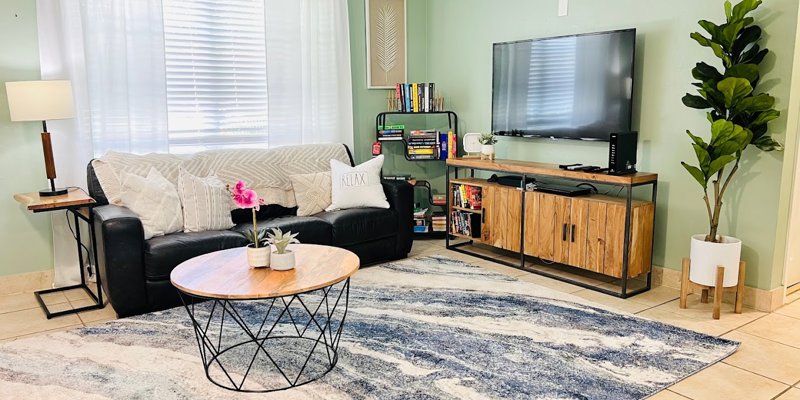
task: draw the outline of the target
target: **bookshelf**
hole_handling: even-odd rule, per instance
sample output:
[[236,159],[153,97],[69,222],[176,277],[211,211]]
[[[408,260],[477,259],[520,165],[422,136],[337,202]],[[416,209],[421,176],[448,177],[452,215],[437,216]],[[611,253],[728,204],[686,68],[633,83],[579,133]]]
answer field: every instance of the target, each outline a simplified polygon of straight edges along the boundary
[[[455,112],[447,110],[441,111],[422,111],[418,112],[388,111],[377,114],[375,122],[375,140],[381,143],[381,153],[401,150],[405,159],[410,163],[422,162],[444,162],[447,158],[415,159],[409,155],[409,136],[410,130],[403,128],[400,137],[382,138],[379,132],[379,127],[384,127],[403,121],[405,126],[412,126],[419,129],[432,125],[428,123],[427,117],[422,119],[426,122],[415,121],[413,116],[438,116],[447,119],[447,130],[453,132],[454,136],[458,138],[458,118]],[[418,179],[410,183],[414,185],[415,190],[424,190],[430,206],[428,218],[428,232],[414,232],[414,237],[420,239],[443,239],[446,235],[446,229],[441,231],[433,231],[433,224],[431,212],[444,216],[445,223],[448,217],[445,203],[434,201],[433,194],[433,189],[429,181],[422,179]],[[441,163],[443,175],[445,170],[444,163]],[[399,143],[403,146],[390,145],[390,143]],[[384,175],[391,175],[391,173],[384,171]],[[443,187],[441,193],[446,193]],[[453,143],[457,143],[457,138]]]

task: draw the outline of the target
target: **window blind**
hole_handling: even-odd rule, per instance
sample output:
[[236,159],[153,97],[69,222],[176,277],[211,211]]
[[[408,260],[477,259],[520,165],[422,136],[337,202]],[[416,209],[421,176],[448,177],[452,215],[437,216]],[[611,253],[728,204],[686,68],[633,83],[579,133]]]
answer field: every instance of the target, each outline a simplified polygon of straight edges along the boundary
[[267,143],[268,104],[264,6],[264,0],[163,0],[163,7],[168,122],[170,153],[193,152],[210,148],[239,147],[252,147]]

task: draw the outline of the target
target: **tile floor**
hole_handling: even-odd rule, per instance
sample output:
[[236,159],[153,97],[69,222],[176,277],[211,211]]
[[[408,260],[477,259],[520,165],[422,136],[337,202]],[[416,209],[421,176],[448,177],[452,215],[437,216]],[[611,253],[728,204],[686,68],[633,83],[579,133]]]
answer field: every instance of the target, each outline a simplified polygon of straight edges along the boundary
[[[699,303],[699,296],[691,296],[688,309],[682,311],[678,306],[678,290],[665,287],[657,287],[648,292],[625,300],[605,295],[580,287],[486,261],[444,249],[443,241],[419,241],[414,244],[411,255],[443,255],[464,260],[483,267],[563,292],[575,295],[599,305],[742,342],[740,349],[730,357],[686,379],[654,396],[653,400],[692,399],[763,399],[800,400],[800,301],[796,301],[772,313],[764,313],[745,308],[743,314],[733,314],[731,304],[723,304],[722,318],[716,321],[711,318],[711,305]],[[46,320],[32,293],[0,295],[0,343],[34,335],[96,324],[116,318],[112,307]],[[54,311],[85,306],[89,300],[81,290],[47,296],[46,301]]]

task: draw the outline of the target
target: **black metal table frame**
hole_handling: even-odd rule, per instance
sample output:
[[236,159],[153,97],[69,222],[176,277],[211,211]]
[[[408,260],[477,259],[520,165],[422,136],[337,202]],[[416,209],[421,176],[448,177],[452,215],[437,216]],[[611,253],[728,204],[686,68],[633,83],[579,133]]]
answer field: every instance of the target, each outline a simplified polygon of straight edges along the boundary
[[[207,379],[219,387],[238,392],[261,393],[280,391],[304,385],[320,379],[333,369],[338,361],[338,348],[347,315],[349,300],[350,277],[324,287],[282,297],[260,298],[226,299],[201,296],[178,290],[179,295],[190,318]],[[268,339],[296,339],[309,340],[315,342],[296,376],[292,380],[274,360],[265,345]],[[255,390],[243,388],[259,354],[263,353],[286,381],[287,386],[261,390]],[[250,343],[255,343],[257,348],[240,382],[236,382],[225,367],[219,357],[232,349]],[[268,309],[256,332],[250,328],[233,303],[237,301],[271,301]],[[325,370],[318,375],[302,381],[299,380],[319,345],[325,346],[328,364]],[[240,327],[248,339],[223,348],[222,342],[224,322],[226,314]],[[298,336],[289,336],[285,335],[271,336],[285,314],[287,315]],[[213,301],[206,324],[198,320],[195,311],[195,303],[200,302]],[[299,303],[310,319],[301,328],[289,309],[294,302]],[[211,322],[214,318],[214,312],[219,306],[222,310],[216,344],[210,335]],[[300,296],[321,291],[322,298],[313,311]],[[344,311],[335,333],[330,322],[344,296]],[[213,364],[217,365],[230,384],[216,381],[209,372]],[[272,309],[280,309],[280,314],[262,336],[267,321],[272,313]],[[343,284],[332,307],[328,299],[333,288],[339,284]],[[316,338],[304,336],[313,323],[319,331]],[[324,303],[326,317],[323,324],[318,321],[317,314],[321,310]]]
[[[466,240],[460,243],[451,244],[451,235],[446,235],[446,249],[469,255],[554,279],[592,290],[619,297],[624,299],[650,290],[652,286],[652,265],[654,246],[651,246],[651,253],[650,257],[651,267],[647,273],[646,286],[632,291],[628,291],[628,277],[632,208],[633,188],[651,185],[651,200],[654,207],[653,224],[655,228],[655,211],[657,196],[657,180],[641,183],[623,184],[566,177],[556,177],[562,179],[580,182],[597,183],[607,186],[614,186],[623,188],[626,192],[625,230],[623,244],[623,260],[620,292],[613,291],[577,280],[531,268],[525,268],[526,257],[525,252],[525,217],[520,218],[520,240],[519,263],[513,263],[462,248],[464,246],[473,244],[473,240]],[[510,171],[485,168],[473,168],[447,165],[446,175],[446,187],[448,192],[446,199],[446,210],[450,211],[450,185],[451,167],[454,175],[453,179],[458,179],[459,168],[465,168],[470,170],[470,176],[474,178],[475,170],[495,172],[508,172]],[[520,174],[522,178],[520,188],[522,192],[521,215],[525,216],[525,197],[528,192],[525,187],[525,183],[528,177],[534,177],[538,176],[551,177],[545,174]],[[447,223],[447,232],[451,232],[451,219],[448,214]],[[563,266],[564,264],[554,263],[549,265]]]
[[[97,257],[97,248],[93,214],[91,205],[62,207],[36,211],[37,212],[46,212],[62,210],[66,210],[73,215],[75,226],[75,237],[77,248],[81,282],[78,284],[55,288],[42,290],[34,292],[36,298],[47,319],[80,312],[98,309],[102,309],[104,307],[102,294],[101,277],[96,261]],[[67,291],[82,288],[95,303],[87,306],[56,312],[51,312],[41,295]],[[90,260],[95,260],[94,265],[94,270],[97,294],[94,293],[88,285],[83,269],[84,261],[82,247],[82,242],[79,224],[80,220],[87,222],[89,231],[91,254],[87,254]],[[80,211],[83,207],[87,209],[87,215],[82,214]]]

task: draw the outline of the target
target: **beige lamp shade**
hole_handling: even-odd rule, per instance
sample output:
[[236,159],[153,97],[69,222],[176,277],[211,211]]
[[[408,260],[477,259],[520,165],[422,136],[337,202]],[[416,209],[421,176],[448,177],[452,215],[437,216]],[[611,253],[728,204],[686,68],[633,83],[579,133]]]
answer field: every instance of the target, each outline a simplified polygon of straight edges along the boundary
[[38,81],[18,81],[5,83],[7,94],[11,121],[41,121],[72,118],[74,112],[71,82],[67,80],[42,80]]

